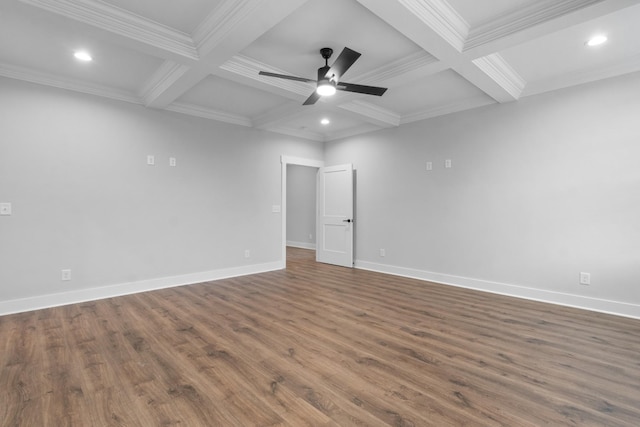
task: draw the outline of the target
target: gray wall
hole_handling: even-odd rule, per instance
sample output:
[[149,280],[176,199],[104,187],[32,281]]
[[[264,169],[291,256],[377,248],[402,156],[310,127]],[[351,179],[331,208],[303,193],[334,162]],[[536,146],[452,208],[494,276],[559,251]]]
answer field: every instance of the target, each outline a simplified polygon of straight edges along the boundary
[[316,177],[318,169],[311,167],[296,165],[287,165],[287,214],[286,218],[287,222],[287,245],[291,246],[315,249],[316,239],[315,233],[316,217]]
[[[358,172],[357,213],[357,266],[498,292],[640,316],[640,72],[627,76],[520,100],[514,103],[486,107],[326,144],[325,164],[353,163]],[[591,286],[579,285],[579,272],[591,273]],[[452,159],[452,169],[444,168],[445,159]],[[426,171],[427,161],[433,162],[433,171]],[[380,257],[380,248],[386,249],[386,257]]]
[[[13,216],[0,216],[0,302],[162,278],[181,277],[188,274],[234,268],[240,273],[252,265],[284,265],[281,255],[281,213],[272,213],[272,206],[281,204],[281,154],[309,158],[322,158],[322,145],[281,135],[170,113],[155,111],[138,106],[0,78],[0,202],[13,202]],[[72,269],[72,281],[61,281],[61,269]],[[148,154],[155,155],[156,165],[149,167],[146,163]],[[169,167],[169,156],[177,159],[177,167]],[[11,305],[0,305],[0,311],[11,311]],[[250,250],[250,258],[244,258],[246,248]],[[169,278],[163,285],[172,285]]]

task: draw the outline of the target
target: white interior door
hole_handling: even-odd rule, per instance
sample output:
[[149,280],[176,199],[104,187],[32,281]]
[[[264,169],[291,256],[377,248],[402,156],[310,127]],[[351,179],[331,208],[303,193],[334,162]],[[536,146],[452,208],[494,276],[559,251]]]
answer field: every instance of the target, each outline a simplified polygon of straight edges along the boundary
[[353,267],[353,230],[354,224],[353,219],[353,169],[352,164],[319,168],[317,183],[318,211],[316,236],[317,240],[316,261],[348,267]]

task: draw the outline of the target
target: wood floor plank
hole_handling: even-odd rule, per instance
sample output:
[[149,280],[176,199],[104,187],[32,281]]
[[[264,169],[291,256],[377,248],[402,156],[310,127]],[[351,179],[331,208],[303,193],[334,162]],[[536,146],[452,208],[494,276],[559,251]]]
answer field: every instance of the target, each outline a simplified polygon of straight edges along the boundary
[[370,272],[315,263],[312,251],[290,248],[285,270],[0,317],[0,426],[322,426],[576,426],[640,426],[640,321]]

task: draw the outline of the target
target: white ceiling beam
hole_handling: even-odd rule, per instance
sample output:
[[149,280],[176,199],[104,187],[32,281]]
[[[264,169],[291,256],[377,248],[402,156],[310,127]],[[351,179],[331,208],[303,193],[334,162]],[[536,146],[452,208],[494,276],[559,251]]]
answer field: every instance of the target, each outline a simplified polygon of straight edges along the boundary
[[207,18],[196,30],[194,34],[201,60],[174,80],[170,78],[165,80],[173,82],[152,96],[146,96],[147,106],[158,108],[164,108],[176,100],[196,84],[231,58],[307,1],[308,0],[224,0]]
[[[521,91],[515,91],[517,78],[508,76],[510,69],[504,61],[500,61],[491,58],[474,63],[463,57],[462,53],[469,30],[469,25],[453,9],[445,0],[357,0],[375,14],[426,51],[442,62],[441,66],[452,68],[463,77],[499,102],[506,102],[518,99]],[[488,70],[492,74],[485,74]]]

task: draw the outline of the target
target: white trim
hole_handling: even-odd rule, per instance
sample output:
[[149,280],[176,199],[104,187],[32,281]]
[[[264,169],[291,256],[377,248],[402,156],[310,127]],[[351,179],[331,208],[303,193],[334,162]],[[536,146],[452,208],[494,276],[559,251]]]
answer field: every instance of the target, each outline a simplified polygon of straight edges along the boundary
[[295,165],[313,167],[319,168],[324,167],[324,160],[309,159],[297,157],[282,155],[280,161],[281,159],[281,231],[282,235],[281,244],[282,244],[281,249],[282,263],[286,266],[286,249],[287,241],[286,237],[287,213],[287,206],[286,202],[287,198],[287,165],[291,164]]
[[519,99],[526,84],[525,80],[511,66],[499,53],[494,53],[471,61],[484,73],[488,76],[515,100]]
[[166,107],[165,110],[179,113],[203,118],[242,126],[251,127],[252,123],[250,119],[243,116],[238,115],[195,105],[175,102]]
[[539,289],[516,285],[483,280],[415,269],[375,263],[360,260],[356,260],[355,267],[360,269],[383,273],[427,281],[464,288],[548,303],[616,315],[631,318],[640,319],[640,305],[594,298]]
[[56,88],[69,90],[73,91],[136,104],[141,104],[141,100],[136,95],[126,91],[112,88],[102,85],[78,81],[64,77],[42,72],[5,63],[0,63],[0,76],[24,81]]
[[22,312],[48,308],[97,300],[156,290],[200,283],[247,275],[285,269],[285,264],[281,261],[229,268],[196,273],[145,280],[95,288],[83,289],[66,292],[5,301],[0,301],[0,316]]
[[287,247],[292,247],[306,249],[316,250],[316,244],[314,243],[305,242],[287,241],[286,244]]
[[409,10],[425,24],[460,53],[464,47],[465,41],[468,37],[470,25],[464,19],[448,2],[441,0],[399,0],[400,3]]

